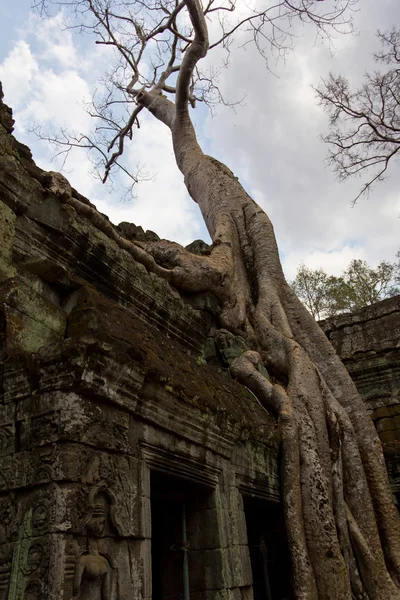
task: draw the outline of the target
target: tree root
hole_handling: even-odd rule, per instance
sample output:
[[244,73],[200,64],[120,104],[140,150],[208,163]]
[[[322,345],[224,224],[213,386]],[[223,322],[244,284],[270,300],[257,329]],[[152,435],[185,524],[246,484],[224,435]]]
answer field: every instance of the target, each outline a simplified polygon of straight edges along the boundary
[[104,216],[90,203],[85,203],[80,199],[73,196],[73,191],[69,183],[64,176],[59,173],[49,171],[46,175],[46,179],[47,187],[44,189],[49,193],[56,195],[61,202],[70,206],[80,215],[87,218],[92,224],[95,227],[101,231],[110,239],[116,242],[119,247],[127,252],[138,262],[144,266],[149,271],[169,281],[171,280],[171,270],[159,266],[151,255],[141,247],[127,240],[119,235],[110,221]]
[[[319,372],[295,341],[283,338],[280,345],[290,347],[289,367],[291,372],[287,389],[268,380],[263,371],[263,359],[259,353],[249,350],[230,361],[231,374],[254,393],[266,409],[278,416],[282,440],[282,491],[288,539],[292,554],[293,575],[296,598],[315,599],[400,600],[400,591],[388,574],[379,540],[372,503],[352,425],[346,412],[333,396]],[[310,399],[306,392],[311,387],[315,391]],[[315,386],[319,386],[319,401],[316,401]],[[329,464],[325,465],[326,448],[329,453]],[[326,427],[326,437],[317,431]],[[323,424],[319,423],[322,405]],[[352,510],[356,510],[358,517],[354,518]]]
[[[108,218],[97,211],[96,207],[89,202],[77,197],[66,178],[58,172],[47,172],[44,178],[47,193],[55,194],[61,202],[70,206],[80,215],[88,219],[92,225],[101,231],[121,248],[126,251],[149,271],[165,279],[180,290],[192,293],[207,291],[212,291],[214,295],[222,301],[232,297],[231,289],[225,289],[230,282],[227,271],[227,252],[221,248],[221,243],[213,246],[209,256],[198,256],[186,250],[179,244],[165,240],[140,242],[133,242],[120,235]],[[221,254],[226,255],[221,264]],[[231,262],[228,269],[231,270]]]
[[398,600],[400,597],[399,589],[390,577],[386,568],[382,568],[382,564],[371,551],[368,544],[363,535],[347,504],[345,504],[346,514],[348,524],[354,550],[362,577],[365,586],[371,599],[377,599]]
[[154,258],[157,263],[166,267],[171,270],[171,282],[179,289],[183,291],[193,293],[207,291],[211,291],[219,298],[224,297],[224,283],[227,276],[214,258],[212,248],[210,256],[199,256],[188,251],[179,244],[164,240],[160,240],[155,242],[145,242],[141,244],[146,251]]
[[247,351],[241,356],[233,360],[230,365],[231,373],[237,380],[248,387],[259,399],[265,408],[278,415],[282,439],[281,480],[288,541],[292,552],[293,574],[294,584],[297,598],[303,600],[317,600],[318,596],[315,578],[307,548],[306,537],[304,526],[300,471],[299,432],[292,404],[284,388],[277,384],[273,384],[256,369],[262,364],[261,356],[257,352]]

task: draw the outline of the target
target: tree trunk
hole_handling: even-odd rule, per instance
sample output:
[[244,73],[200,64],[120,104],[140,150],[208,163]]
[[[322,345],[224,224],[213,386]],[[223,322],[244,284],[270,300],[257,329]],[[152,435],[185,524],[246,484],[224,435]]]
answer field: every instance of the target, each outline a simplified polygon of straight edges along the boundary
[[400,534],[398,517],[390,489],[379,438],[353,383],[323,332],[286,283],[281,266],[272,224],[266,215],[248,195],[232,172],[225,166],[201,151],[187,111],[176,111],[174,105],[160,95],[144,92],[139,101],[171,129],[175,156],[190,195],[199,206],[213,242],[210,257],[197,257],[161,244],[153,246],[152,253],[161,262],[173,264],[172,283],[187,291],[209,290],[219,297],[222,307],[220,318],[221,328],[243,338],[247,347],[242,356],[230,362],[231,374],[253,391],[264,405],[278,416],[282,438],[281,485],[287,531],[292,561],[295,598],[311,600],[369,599],[374,600],[400,599]]

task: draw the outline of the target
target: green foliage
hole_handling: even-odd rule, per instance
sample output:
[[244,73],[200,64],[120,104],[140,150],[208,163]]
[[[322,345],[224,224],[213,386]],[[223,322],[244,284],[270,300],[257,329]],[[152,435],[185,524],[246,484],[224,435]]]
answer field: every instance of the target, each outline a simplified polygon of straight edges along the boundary
[[395,284],[400,284],[400,249],[397,254],[397,262],[391,263],[383,260],[375,269],[369,266],[364,260],[354,259],[340,277],[329,276],[323,269],[312,270],[304,265],[300,265],[295,278],[290,284],[292,288],[311,313],[316,320],[333,316],[345,312],[351,312],[357,309],[370,305],[383,299],[399,294],[400,290]]
[[196,357],[196,363],[199,365],[206,365],[207,363],[207,362],[204,357],[203,352]]

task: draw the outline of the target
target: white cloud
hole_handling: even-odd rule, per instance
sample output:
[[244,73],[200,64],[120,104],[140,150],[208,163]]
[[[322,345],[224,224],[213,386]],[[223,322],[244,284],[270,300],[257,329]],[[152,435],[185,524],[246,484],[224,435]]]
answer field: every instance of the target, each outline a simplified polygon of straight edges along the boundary
[[78,132],[86,132],[89,128],[90,117],[82,108],[82,101],[90,99],[90,90],[88,85],[76,71],[67,70],[57,74],[50,70],[45,70],[38,73],[31,87],[30,93],[31,99],[27,98],[25,108],[19,112],[19,117],[25,125],[35,122],[47,125],[51,124],[52,129],[67,128]]
[[39,66],[36,59],[32,54],[29,46],[27,42],[23,40],[19,40],[14,46],[8,55],[0,66],[0,78],[3,82],[7,100],[16,112],[23,105],[31,90],[32,80],[39,72]]
[[63,13],[61,10],[58,14],[51,18],[43,20],[32,14],[29,21],[29,31],[34,37],[40,48],[40,60],[57,64],[57,68],[68,69],[83,70],[85,65],[85,57],[78,53],[73,39],[72,32],[65,27]]
[[301,252],[293,252],[286,255],[284,259],[285,267],[285,272],[288,280],[292,280],[296,277],[297,270],[300,264],[304,264],[311,269],[322,269],[332,275],[339,276],[347,267],[353,259],[366,259],[365,252],[362,247],[358,247],[345,245],[342,248],[329,250],[325,249],[318,249],[306,251],[302,254]]

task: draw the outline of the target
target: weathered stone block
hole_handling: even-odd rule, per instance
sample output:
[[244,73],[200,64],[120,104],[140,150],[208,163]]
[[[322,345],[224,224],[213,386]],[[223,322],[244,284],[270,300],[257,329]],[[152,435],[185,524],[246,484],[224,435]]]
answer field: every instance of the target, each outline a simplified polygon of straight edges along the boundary
[[189,563],[190,579],[193,589],[212,590],[222,590],[251,585],[252,583],[252,577],[249,553],[247,546],[234,546],[229,548],[189,552]]
[[0,298],[5,316],[6,328],[6,348],[9,353],[25,352],[33,353],[43,346],[62,339],[66,332],[66,325],[67,321],[66,314],[61,308],[46,300],[20,277],[15,277],[0,285]]
[[28,398],[20,401],[17,412],[17,418],[19,425],[21,449],[27,449],[61,440],[67,440],[84,443],[95,447],[120,451],[124,453],[130,451],[129,413],[106,405],[100,411],[98,403],[72,392],[67,393],[62,396],[56,392],[36,393],[33,402]]
[[234,546],[231,546],[226,550],[227,556],[226,560],[230,568],[230,574],[231,586],[243,587],[252,585],[252,573],[250,559],[249,549],[247,545],[238,545]]
[[206,550],[189,552],[188,558],[191,584],[194,589],[209,590],[219,590],[230,587],[229,575],[226,570],[229,567],[224,559],[225,557],[221,549],[215,549],[213,550]]
[[203,600],[236,600],[237,596],[237,589],[233,588],[234,589],[228,589],[227,588],[220,590],[207,590],[203,592]]
[[379,435],[380,439],[383,444],[390,442],[399,441],[400,439],[400,432],[397,428],[396,430],[381,431]]
[[122,577],[126,580],[128,575],[130,579],[130,587],[126,586],[126,596],[121,596],[128,599],[141,600],[152,597],[152,580],[151,557],[151,544],[150,540],[127,540],[127,547],[129,550],[129,560],[125,569],[121,568],[123,565],[118,555],[115,556],[115,562],[118,567]]
[[28,206],[26,211],[25,216],[47,227],[56,231],[60,234],[67,231],[68,226],[70,222],[70,217],[66,208],[56,197],[51,194],[46,194],[36,199],[36,201]]
[[12,249],[15,232],[15,222],[16,218],[15,214],[7,205],[0,201],[0,246],[1,250],[0,255],[0,283],[11,277],[14,277],[16,273],[16,269],[12,262]]
[[400,431],[400,415],[394,415],[386,418],[382,418],[376,421],[376,427],[379,434],[384,432],[395,431]]
[[199,550],[214,549],[222,547],[226,545],[225,537],[221,531],[225,524],[221,518],[221,512],[216,509],[209,509],[207,510],[191,512],[187,530],[187,532],[192,550]]
[[396,404],[392,405],[380,407],[374,410],[372,414],[373,420],[376,421],[386,418],[391,418],[397,415],[400,415],[400,404]]

